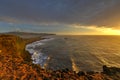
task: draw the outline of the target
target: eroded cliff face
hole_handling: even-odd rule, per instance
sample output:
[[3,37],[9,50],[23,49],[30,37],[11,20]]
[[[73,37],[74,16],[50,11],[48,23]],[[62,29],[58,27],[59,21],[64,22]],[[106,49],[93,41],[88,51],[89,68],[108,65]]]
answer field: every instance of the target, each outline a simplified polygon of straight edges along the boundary
[[16,53],[17,49],[17,45],[16,42],[18,38],[19,37],[17,37],[10,35],[0,35],[0,46],[1,52],[5,52],[12,53],[10,52],[15,53]]
[[[6,80],[10,80],[14,79],[16,80],[17,78],[19,79],[23,79],[28,76],[25,75],[31,74],[29,73],[33,74],[34,77],[34,71],[32,67],[33,67],[30,61],[28,61],[28,59],[30,60],[30,54],[28,57],[28,53],[24,51],[25,44],[24,40],[23,40],[19,37],[11,35],[0,35],[0,80],[4,79]],[[24,59],[26,56],[26,60]]]
[[30,55],[29,53],[25,51],[25,47],[26,43],[36,40],[37,39],[27,40],[23,40],[22,38],[12,35],[0,35],[0,80],[71,80],[69,79],[74,80],[119,80],[120,78],[120,69],[118,68],[111,67],[111,68],[104,66],[103,68],[103,72],[99,73],[92,71],[87,72],[81,71],[77,73],[73,71],[71,71],[67,69],[57,70],[55,71],[42,69],[39,65],[32,64],[31,62]]

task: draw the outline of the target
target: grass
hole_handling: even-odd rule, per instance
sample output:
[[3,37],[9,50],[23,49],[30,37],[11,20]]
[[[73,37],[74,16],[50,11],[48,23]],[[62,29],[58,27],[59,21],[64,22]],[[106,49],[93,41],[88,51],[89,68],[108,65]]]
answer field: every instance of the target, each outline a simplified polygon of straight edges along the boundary
[[53,70],[48,70],[42,69],[39,65],[33,64],[32,65],[31,58],[30,54],[25,50],[26,43],[27,44],[41,39],[41,37],[39,37],[28,39],[23,39],[17,36],[13,35],[0,35],[0,80],[119,80],[120,78],[120,69],[116,68],[110,68],[106,67],[104,68],[104,72],[110,73],[114,73],[113,75],[109,75],[102,73],[97,73],[89,74],[85,72],[84,74],[80,72],[78,74],[73,71],[67,69],[52,71]]

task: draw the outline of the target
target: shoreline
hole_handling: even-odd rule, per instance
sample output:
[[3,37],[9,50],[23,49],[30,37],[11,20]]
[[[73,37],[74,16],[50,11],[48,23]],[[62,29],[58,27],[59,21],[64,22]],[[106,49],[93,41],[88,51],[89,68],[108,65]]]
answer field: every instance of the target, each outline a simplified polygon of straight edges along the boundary
[[45,43],[50,41],[54,39],[55,38],[45,38],[28,44],[26,45],[25,50],[29,52],[31,56],[32,62],[34,64],[40,64],[40,65],[43,69],[45,66],[46,61],[49,60],[49,56],[46,55],[42,52],[40,51],[43,49],[36,49],[36,46],[40,46],[39,47],[45,44]]
[[[101,72],[88,71],[90,72],[82,71],[80,71],[77,73],[72,70],[67,69],[55,70],[57,71],[43,69],[39,66],[41,65],[34,64],[29,61],[29,57],[27,56],[31,54],[25,54],[27,53],[24,48],[26,43],[31,42],[38,39],[27,40],[27,41],[19,37],[10,35],[0,35],[0,66],[3,66],[1,67],[0,68],[0,79],[3,80],[3,79],[6,80],[64,80],[83,80],[119,80],[120,78],[120,68],[112,67],[103,66],[103,71]],[[24,57],[25,59],[22,58]],[[27,59],[28,61],[26,61]]]

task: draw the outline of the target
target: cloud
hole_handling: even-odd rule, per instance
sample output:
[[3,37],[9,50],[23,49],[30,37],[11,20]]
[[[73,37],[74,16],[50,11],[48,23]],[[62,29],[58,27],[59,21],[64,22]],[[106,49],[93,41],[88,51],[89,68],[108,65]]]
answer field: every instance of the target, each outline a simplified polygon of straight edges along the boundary
[[104,26],[115,27],[120,25],[120,5],[119,6],[120,2],[119,0],[0,0],[0,21],[3,21],[17,23],[26,23],[39,24],[43,24],[43,23],[47,24],[51,24],[55,23],[60,24],[80,24],[86,26],[96,25],[97,26]]

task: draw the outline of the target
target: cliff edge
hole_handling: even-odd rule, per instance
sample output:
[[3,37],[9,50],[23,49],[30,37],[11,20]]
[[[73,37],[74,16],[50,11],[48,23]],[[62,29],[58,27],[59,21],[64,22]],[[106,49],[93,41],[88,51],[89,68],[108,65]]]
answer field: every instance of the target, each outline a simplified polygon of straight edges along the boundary
[[27,39],[23,39],[17,36],[13,35],[0,35],[0,80],[120,80],[120,68],[112,67],[103,66],[103,72],[98,72],[90,71],[88,72],[80,71],[77,73],[66,68],[67,69],[57,70],[55,71],[42,69],[39,65],[32,64],[30,55],[29,53],[25,51],[25,45],[30,42],[40,39],[41,38]]

